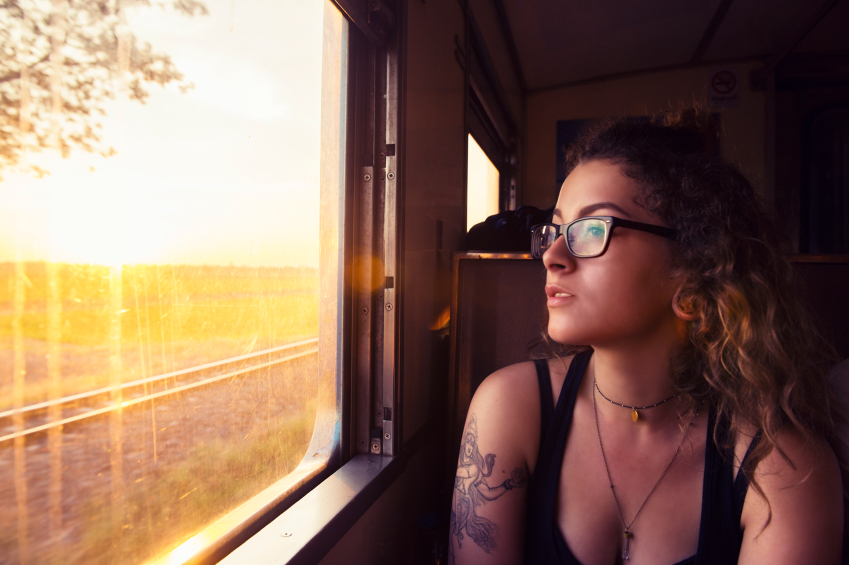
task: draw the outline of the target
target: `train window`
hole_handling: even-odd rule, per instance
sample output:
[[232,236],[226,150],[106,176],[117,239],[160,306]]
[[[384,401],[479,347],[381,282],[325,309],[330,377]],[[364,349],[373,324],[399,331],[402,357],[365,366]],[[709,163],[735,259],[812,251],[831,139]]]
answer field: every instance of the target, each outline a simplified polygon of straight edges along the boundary
[[849,158],[849,106],[823,107],[812,113],[803,132],[803,162],[805,167],[803,180],[806,190],[802,190],[801,246],[802,252],[818,254],[849,254]]
[[0,553],[4,562],[139,563],[170,554],[173,562],[194,553],[184,542],[304,466],[308,454],[318,454],[316,422],[322,422],[323,387],[335,392],[336,351],[340,194],[344,170],[347,22],[331,2],[233,2],[229,0],[154,1],[139,3],[82,4],[65,2],[21,4],[3,10],[1,105],[8,119],[0,128],[0,486]]
[[499,212],[499,191],[500,185],[499,172],[470,133],[468,139],[467,190],[467,231],[474,225],[485,220],[489,216]]

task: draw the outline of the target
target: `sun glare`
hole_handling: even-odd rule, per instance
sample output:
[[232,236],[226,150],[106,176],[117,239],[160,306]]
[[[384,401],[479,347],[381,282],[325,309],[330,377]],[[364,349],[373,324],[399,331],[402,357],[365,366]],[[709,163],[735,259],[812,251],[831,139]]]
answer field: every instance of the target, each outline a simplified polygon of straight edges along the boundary
[[77,160],[43,159],[51,172],[49,176],[39,179],[19,174],[8,175],[3,187],[18,204],[31,212],[12,224],[15,234],[2,234],[16,242],[22,260],[47,260],[56,262],[111,265],[155,262],[161,259],[161,250],[167,243],[158,204],[145,197],[143,192],[108,173],[89,172]]
[[[27,152],[23,161],[50,173],[40,178],[6,169],[0,187],[0,262],[20,260],[110,265],[156,263],[318,267],[318,241],[314,233],[319,210],[320,111],[321,48],[296,52],[281,47],[282,37],[302,45],[321,45],[321,5],[304,8],[300,23],[289,23],[290,9],[278,4],[245,5],[236,10],[226,0],[204,0],[213,16],[189,19],[178,13],[138,7],[128,12],[128,23],[135,35],[169,53],[192,87],[184,91],[174,85],[145,84],[150,96],[142,104],[126,98],[128,91],[118,88],[116,98],[103,101],[104,115],[97,118],[102,147],[116,149],[110,158],[72,146],[69,158],[61,158],[51,146]],[[298,76],[297,88],[289,77]]]

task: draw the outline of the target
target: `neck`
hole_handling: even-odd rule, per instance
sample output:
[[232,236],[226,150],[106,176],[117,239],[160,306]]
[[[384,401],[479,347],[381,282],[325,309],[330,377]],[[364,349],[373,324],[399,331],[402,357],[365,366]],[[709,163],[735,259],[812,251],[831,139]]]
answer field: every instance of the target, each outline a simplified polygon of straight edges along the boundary
[[[677,336],[665,336],[661,335],[649,340],[644,339],[627,343],[607,344],[594,346],[594,352],[588,372],[590,386],[594,377],[600,391],[610,400],[623,405],[640,407],[653,405],[670,397],[675,393],[669,374],[669,361],[671,353],[677,344]],[[678,403],[673,400],[649,409],[639,411],[639,419],[646,422],[663,421],[678,415]],[[631,419],[631,410],[610,403],[599,395],[598,399],[598,409],[613,418],[627,420]]]

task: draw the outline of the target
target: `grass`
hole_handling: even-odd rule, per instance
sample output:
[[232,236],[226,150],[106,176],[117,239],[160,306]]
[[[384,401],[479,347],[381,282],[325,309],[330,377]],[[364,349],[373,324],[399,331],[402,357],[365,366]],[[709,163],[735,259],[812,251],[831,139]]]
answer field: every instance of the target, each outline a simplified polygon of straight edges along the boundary
[[[318,270],[301,268],[205,267],[168,265],[126,265],[117,270],[95,265],[24,263],[24,277],[16,277],[14,263],[0,263],[0,362],[6,376],[0,375],[0,411],[11,406],[14,384],[11,376],[15,349],[15,294],[24,291],[19,335],[25,360],[24,404],[108,386],[110,379],[110,356],[120,353],[121,369],[118,378],[124,382],[194,366],[317,336],[318,332]],[[140,479],[125,480],[124,517],[117,536],[112,526],[110,489],[98,487],[82,507],[78,528],[61,542],[35,544],[48,562],[112,563],[144,561],[180,544],[199,530],[293,470],[305,452],[313,429],[316,406],[312,402],[291,415],[258,424],[249,435],[229,441],[217,440],[193,446],[178,463],[146,463]],[[49,383],[47,358],[52,345],[60,347],[60,391]],[[0,528],[0,555],[16,546],[12,524]],[[302,384],[286,381],[285,386],[304,388]],[[113,324],[121,329],[110,336]],[[52,284],[55,296],[48,296]]]
[[[165,333],[167,340],[254,337],[260,327],[274,335],[282,333],[311,334],[317,333],[318,275],[316,269],[185,266],[163,265],[125,265],[120,269],[121,283],[121,343],[132,344],[149,337],[158,342]],[[59,264],[55,266],[61,306],[60,342],[81,345],[109,345],[109,329],[112,313],[110,309],[110,268],[96,265]],[[47,341],[48,285],[48,269],[46,263],[25,263],[25,301],[22,321],[23,337]],[[13,263],[1,263],[0,271],[0,302],[0,337],[11,337],[15,281]]]
[[[168,265],[126,265],[114,272],[108,267],[96,265],[25,263],[21,286],[25,295],[20,323],[26,358],[25,405],[109,385],[110,379],[110,354],[119,351],[123,365],[118,379],[123,382],[203,364],[312,337],[318,334],[318,270],[306,268],[265,268]],[[11,369],[14,344],[15,264],[0,262],[0,364]],[[52,334],[60,349],[61,391],[49,386],[47,362],[50,312],[58,323]],[[11,406],[13,381],[8,377],[0,378],[0,410]],[[50,276],[58,289],[58,297],[48,301]],[[119,322],[121,330],[110,338],[112,322]],[[111,285],[110,277],[120,275],[120,284]],[[122,307],[115,313],[115,302]]]
[[313,429],[315,412],[313,405],[296,416],[288,419],[265,431],[256,433],[251,443],[216,442],[196,447],[187,456],[184,462],[146,480],[129,485],[126,493],[124,522],[120,539],[115,539],[110,515],[108,494],[101,500],[90,500],[83,510],[83,533],[73,562],[100,563],[141,562],[174,548],[206,526],[290,472],[297,466],[306,450]]

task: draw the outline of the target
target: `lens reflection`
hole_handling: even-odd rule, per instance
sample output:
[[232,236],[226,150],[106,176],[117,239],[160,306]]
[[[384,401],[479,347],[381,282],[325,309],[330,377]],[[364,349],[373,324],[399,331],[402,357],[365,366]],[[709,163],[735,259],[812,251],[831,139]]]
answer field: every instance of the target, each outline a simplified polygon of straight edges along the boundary
[[577,256],[589,256],[598,255],[602,250],[604,246],[606,227],[604,221],[597,219],[584,219],[571,224],[567,232],[570,250]]

